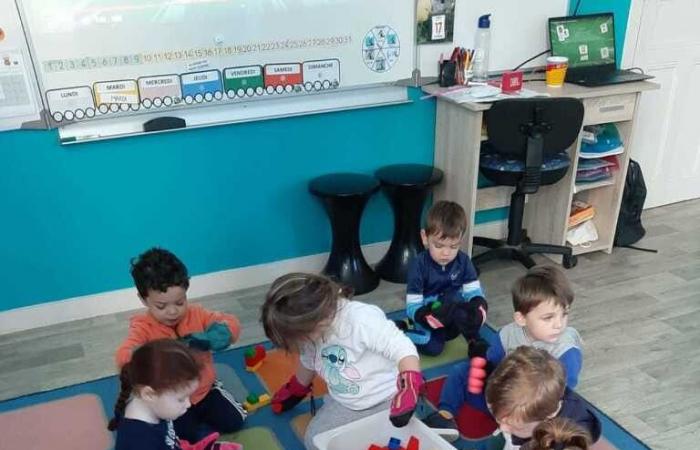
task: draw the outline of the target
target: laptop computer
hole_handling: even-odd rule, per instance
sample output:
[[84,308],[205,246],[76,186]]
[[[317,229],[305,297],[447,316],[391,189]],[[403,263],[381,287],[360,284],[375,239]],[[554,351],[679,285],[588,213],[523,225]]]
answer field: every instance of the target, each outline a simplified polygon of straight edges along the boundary
[[617,56],[615,50],[614,21],[612,13],[602,13],[597,14],[549,18],[549,39],[552,56],[565,56],[569,59],[565,82],[586,86],[598,86],[638,81],[653,78],[653,76],[625,70],[618,70],[616,64]]

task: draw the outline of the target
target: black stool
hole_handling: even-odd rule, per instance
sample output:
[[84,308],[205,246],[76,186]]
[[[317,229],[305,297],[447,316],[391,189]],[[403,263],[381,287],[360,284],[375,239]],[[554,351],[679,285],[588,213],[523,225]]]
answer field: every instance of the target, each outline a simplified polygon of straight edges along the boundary
[[310,192],[320,198],[330,219],[332,231],[332,248],[323,273],[339,282],[352,287],[356,295],[374,290],[379,285],[379,278],[367,263],[361,252],[359,236],[360,221],[363,210],[370,196],[379,189],[379,184],[373,177],[365,175],[348,173],[336,173],[318,177],[312,180],[309,185]]
[[443,177],[443,171],[430,166],[417,164],[399,164],[384,167],[378,170],[375,175],[389,199],[394,213],[394,231],[392,241],[388,252],[377,265],[375,270],[382,279],[398,283],[406,283],[408,264],[411,258],[424,249],[420,236],[421,222],[421,215],[425,201],[431,187],[439,183]]

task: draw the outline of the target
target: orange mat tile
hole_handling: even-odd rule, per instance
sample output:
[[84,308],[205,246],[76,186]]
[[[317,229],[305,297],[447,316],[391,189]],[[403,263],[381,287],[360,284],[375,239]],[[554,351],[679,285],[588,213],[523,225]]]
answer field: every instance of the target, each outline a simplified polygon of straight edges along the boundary
[[[299,358],[297,354],[290,354],[278,349],[268,350],[265,360],[256,373],[269,392],[274,393],[283,385],[288,381],[292,374],[294,374],[299,364]],[[314,396],[324,396],[327,392],[327,388],[325,382],[316,375],[313,381],[313,392]]]

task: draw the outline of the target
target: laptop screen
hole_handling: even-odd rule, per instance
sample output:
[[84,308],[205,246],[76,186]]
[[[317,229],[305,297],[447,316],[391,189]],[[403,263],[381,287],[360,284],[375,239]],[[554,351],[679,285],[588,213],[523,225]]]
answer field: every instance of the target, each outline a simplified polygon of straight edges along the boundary
[[552,56],[566,56],[569,60],[569,68],[577,68],[610,65],[615,65],[615,45],[613,15],[609,13],[599,14],[553,18],[549,18],[549,34]]

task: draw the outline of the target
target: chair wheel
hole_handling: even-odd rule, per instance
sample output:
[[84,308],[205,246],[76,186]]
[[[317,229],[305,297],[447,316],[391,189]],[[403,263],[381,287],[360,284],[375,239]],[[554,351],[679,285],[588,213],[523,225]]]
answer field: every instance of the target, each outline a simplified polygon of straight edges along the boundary
[[562,264],[564,268],[568,269],[572,268],[576,266],[578,262],[578,259],[576,255],[570,255],[572,256],[564,255],[563,259]]

